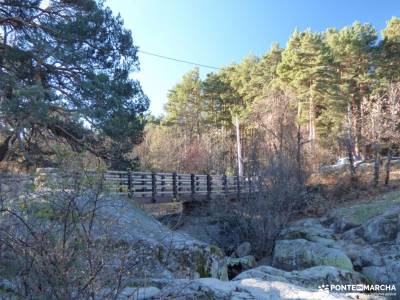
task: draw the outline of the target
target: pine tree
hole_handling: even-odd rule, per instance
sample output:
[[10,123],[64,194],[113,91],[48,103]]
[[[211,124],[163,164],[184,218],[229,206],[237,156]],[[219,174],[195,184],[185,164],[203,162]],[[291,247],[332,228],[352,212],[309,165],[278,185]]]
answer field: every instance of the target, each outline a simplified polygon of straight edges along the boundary
[[140,142],[143,128],[142,116],[148,107],[148,99],[143,93],[139,83],[129,78],[129,73],[138,69],[137,49],[134,45],[130,31],[126,30],[120,17],[114,17],[110,9],[103,6],[103,2],[91,0],[72,1],[50,0],[45,8],[46,1],[36,0],[6,0],[1,2],[0,23],[3,29],[0,44],[0,131],[5,138],[0,155],[0,160],[5,159],[9,148],[16,144],[27,160],[32,152],[52,153],[45,141],[54,140],[68,144],[73,150],[80,151],[86,149],[113,162],[115,166],[131,148],[133,144]]
[[232,109],[239,101],[240,97],[230,84],[229,75],[227,71],[224,69],[216,73],[209,73],[203,82],[202,86],[203,108],[205,115],[205,121],[207,126],[211,126],[215,128],[219,128],[232,129]]
[[[282,52],[282,62],[278,67],[278,71],[281,81],[289,85],[299,99],[299,123],[306,122],[308,123],[309,138],[313,146],[316,136],[317,119],[324,114],[324,110],[329,106],[329,101],[332,96],[332,89],[335,84],[335,75],[332,67],[333,59],[328,47],[324,43],[322,35],[308,30],[304,32],[300,32],[296,30],[288,41],[286,49]],[[307,108],[306,112],[304,107]]]
[[355,154],[358,156],[362,154],[363,143],[362,138],[362,116],[361,105],[363,98],[368,98],[373,89],[374,79],[374,55],[377,36],[375,29],[369,24],[362,24],[355,22],[352,26],[346,27],[340,30],[332,29],[328,29],[325,34],[326,41],[332,51],[339,76],[339,81],[341,97],[346,103],[352,130],[354,136]]
[[236,103],[236,113],[242,114],[246,114],[247,109],[251,108],[251,104],[254,100],[253,94],[251,92],[251,85],[249,84],[251,80],[252,74],[258,62],[258,58],[254,55],[250,55],[245,57],[241,63],[233,65],[227,68],[226,72],[227,72],[230,84],[239,97]]
[[199,69],[195,68],[184,75],[180,83],[179,83],[168,93],[168,101],[165,108],[167,113],[165,122],[179,126],[183,131],[185,135],[185,139],[189,141],[194,137],[200,138],[202,131],[202,125],[204,122],[203,105],[201,91],[201,81],[199,75]]
[[387,25],[382,32],[382,40],[378,48],[377,74],[381,80],[386,79],[386,82],[389,83],[400,82],[400,18],[394,17],[389,21],[388,20]]
[[283,49],[280,48],[278,44],[273,44],[270,49],[259,61],[254,68],[251,77],[249,85],[251,85],[249,89],[251,94],[251,98],[255,100],[260,100],[266,97],[275,84],[277,84],[278,79],[277,68],[282,59],[282,53]]

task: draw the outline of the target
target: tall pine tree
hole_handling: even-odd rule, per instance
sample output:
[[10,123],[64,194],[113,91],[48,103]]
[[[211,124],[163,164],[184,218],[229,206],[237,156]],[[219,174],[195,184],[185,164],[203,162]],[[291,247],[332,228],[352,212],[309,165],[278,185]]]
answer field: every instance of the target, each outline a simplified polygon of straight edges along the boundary
[[377,62],[378,67],[377,69],[377,73],[381,80],[386,79],[386,83],[391,83],[400,82],[400,19],[394,16],[387,24],[385,28],[382,32],[382,40],[380,44],[378,49]]
[[165,108],[167,113],[165,122],[179,126],[183,130],[186,140],[189,141],[194,137],[200,137],[202,132],[202,126],[204,118],[202,93],[201,88],[201,81],[199,75],[199,69],[195,68],[184,75],[180,83],[179,83],[168,93],[168,101]]
[[131,32],[124,28],[122,18],[114,16],[109,8],[104,7],[102,1],[87,0],[73,1],[51,0],[47,1],[35,0],[3,0],[0,6],[0,24],[2,28],[0,47],[0,131],[5,138],[1,145],[0,161],[6,158],[13,145],[22,152],[28,163],[34,154],[41,155],[54,153],[48,146],[49,140],[66,143],[74,150],[88,150],[113,162],[115,168],[123,159],[123,155],[130,150],[133,144],[140,142],[143,128],[142,116],[148,107],[148,99],[143,93],[139,83],[129,78],[130,72],[138,69],[137,49],[133,42]]
[[328,102],[332,94],[331,92],[332,88],[335,84],[335,73],[332,67],[333,59],[328,47],[325,44],[321,35],[308,30],[304,32],[295,31],[289,40],[286,48],[282,54],[282,61],[278,68],[278,73],[282,81],[290,86],[299,99],[299,122],[307,121],[310,142],[314,145],[316,139],[317,127],[317,120],[324,112],[328,105]]
[[336,69],[339,76],[340,92],[343,99],[346,103],[348,115],[354,138],[355,154],[358,156],[362,155],[363,150],[362,129],[362,116],[361,105],[363,98],[368,98],[373,88],[374,80],[374,55],[377,36],[375,29],[369,24],[362,24],[356,21],[352,26],[346,27],[340,30],[332,29],[328,29],[325,34],[326,40],[334,56]]

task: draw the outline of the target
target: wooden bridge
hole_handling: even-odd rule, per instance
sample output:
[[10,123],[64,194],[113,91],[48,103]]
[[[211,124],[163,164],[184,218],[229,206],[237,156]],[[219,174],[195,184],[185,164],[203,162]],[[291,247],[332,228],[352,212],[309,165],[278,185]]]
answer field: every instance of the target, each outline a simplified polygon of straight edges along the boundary
[[238,199],[245,194],[249,193],[252,189],[256,189],[254,182],[256,180],[243,177],[222,175],[198,174],[166,173],[119,171],[105,171],[104,176],[105,182],[107,187],[111,192],[127,196],[141,203],[147,203],[179,201],[183,202],[188,201],[204,199],[210,199],[218,197],[228,197]]
[[105,191],[114,194],[130,198],[139,204],[144,204],[143,208],[151,214],[157,215],[164,214],[166,210],[172,213],[181,212],[185,214],[197,214],[206,212],[211,199],[216,199],[220,201],[235,201],[248,196],[250,192],[258,192],[258,179],[235,176],[199,174],[165,173],[124,171],[104,171],[84,170],[80,172],[62,171],[56,168],[39,168],[32,174],[16,174],[0,173],[0,197],[15,197],[32,191],[32,186],[36,189],[74,189],[76,182],[80,182],[89,187],[98,180],[102,183]]

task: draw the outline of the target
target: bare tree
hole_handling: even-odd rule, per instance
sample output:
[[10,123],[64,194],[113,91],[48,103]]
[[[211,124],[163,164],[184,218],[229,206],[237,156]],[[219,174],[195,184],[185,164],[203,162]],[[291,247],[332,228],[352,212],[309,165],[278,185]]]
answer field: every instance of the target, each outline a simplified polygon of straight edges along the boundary
[[391,84],[384,93],[378,93],[372,97],[369,101],[364,101],[362,105],[364,116],[369,121],[365,122],[363,134],[369,143],[373,151],[374,161],[373,182],[374,186],[378,186],[381,161],[380,155],[384,147],[387,153],[387,158],[385,174],[385,184],[389,184],[390,174],[390,166],[394,148],[398,143],[400,136],[400,89],[399,84]]
[[344,120],[343,127],[342,131],[338,138],[339,143],[344,147],[348,160],[348,169],[350,176],[350,180],[352,188],[357,185],[358,181],[354,159],[354,155],[356,142],[356,138],[353,131],[353,125],[354,121],[353,110],[349,105],[348,107],[347,116]]
[[385,128],[384,133],[384,137],[386,141],[387,147],[387,159],[385,171],[385,185],[389,185],[391,166],[391,162],[395,147],[399,147],[400,135],[400,84],[391,84],[388,89],[387,96],[386,105],[385,103],[387,113],[384,116],[384,124]]
[[300,162],[299,160],[298,141],[297,112],[295,99],[282,91],[275,91],[262,101],[257,104],[257,114],[253,116],[257,131],[253,143],[251,167],[252,172],[257,175],[257,180],[253,180],[250,191],[244,199],[234,204],[228,204],[225,211],[219,206],[218,210],[212,210],[218,215],[224,230],[231,233],[225,235],[233,238],[229,243],[236,244],[242,241],[248,241],[252,243],[254,253],[261,258],[272,254],[274,242],[283,226],[297,215],[307,210],[306,189],[304,183],[307,176],[304,154],[304,150],[300,151]]

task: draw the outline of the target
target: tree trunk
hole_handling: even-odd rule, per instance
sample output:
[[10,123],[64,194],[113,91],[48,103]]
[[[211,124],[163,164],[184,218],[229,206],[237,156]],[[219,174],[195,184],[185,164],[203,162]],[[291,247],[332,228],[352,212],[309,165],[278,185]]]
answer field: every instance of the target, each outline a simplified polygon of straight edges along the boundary
[[374,187],[377,187],[379,183],[379,179],[380,161],[380,152],[379,145],[376,143],[375,142],[374,149],[374,170],[373,183]]
[[351,116],[352,118],[351,123],[353,128],[354,138],[354,154],[358,159],[361,155],[362,147],[362,134],[361,113],[361,102],[359,98],[353,95],[351,98],[351,103],[350,107],[351,111]]
[[351,181],[353,186],[357,183],[356,170],[355,171],[354,160],[352,142],[350,139],[346,142],[347,153],[349,161],[349,169]]
[[388,150],[387,163],[386,162],[385,178],[385,185],[387,186],[389,184],[390,176],[391,164],[392,154],[392,150],[390,147]]
[[238,116],[236,116],[235,121],[236,130],[237,156],[238,174],[238,176],[243,176],[244,173],[243,168],[242,151],[240,135],[240,124]]
[[[309,103],[309,137],[311,148],[311,154],[313,158],[315,154],[315,113],[314,100],[312,96],[310,96]],[[310,90],[311,88],[311,83],[310,85]]]
[[302,164],[302,159],[301,150],[302,145],[301,132],[301,127],[299,123],[297,130],[297,146],[296,153],[297,171],[297,177],[298,183],[303,184]]

